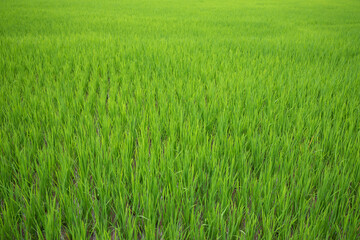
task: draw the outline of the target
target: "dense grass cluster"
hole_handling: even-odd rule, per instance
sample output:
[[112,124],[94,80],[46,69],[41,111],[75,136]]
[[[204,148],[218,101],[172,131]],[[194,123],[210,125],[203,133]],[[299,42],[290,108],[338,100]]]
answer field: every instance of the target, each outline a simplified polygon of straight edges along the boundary
[[9,239],[273,239],[360,238],[360,2],[355,0],[255,1],[248,0],[204,1],[172,0],[127,1],[2,0],[0,7],[0,239]]

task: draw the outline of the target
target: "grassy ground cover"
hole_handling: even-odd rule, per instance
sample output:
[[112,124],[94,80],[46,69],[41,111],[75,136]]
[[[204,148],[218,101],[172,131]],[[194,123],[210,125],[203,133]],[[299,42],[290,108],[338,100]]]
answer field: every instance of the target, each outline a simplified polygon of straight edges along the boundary
[[360,239],[360,2],[355,0],[253,1],[171,0],[127,1],[1,0],[0,8],[0,239],[9,239],[305,239],[328,238],[347,239]]

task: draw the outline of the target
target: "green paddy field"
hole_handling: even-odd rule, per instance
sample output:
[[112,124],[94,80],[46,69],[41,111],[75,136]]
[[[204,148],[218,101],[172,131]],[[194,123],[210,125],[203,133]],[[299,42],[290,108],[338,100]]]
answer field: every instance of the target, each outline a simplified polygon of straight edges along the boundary
[[64,0],[0,0],[0,239],[197,239],[360,239],[360,0],[268,0],[224,0],[220,1],[204,0],[120,0],[116,1]]

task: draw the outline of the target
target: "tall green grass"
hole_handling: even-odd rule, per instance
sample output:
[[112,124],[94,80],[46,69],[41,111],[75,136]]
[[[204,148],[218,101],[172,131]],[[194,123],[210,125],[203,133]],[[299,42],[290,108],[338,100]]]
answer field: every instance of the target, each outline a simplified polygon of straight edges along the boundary
[[283,239],[356,239],[360,236],[360,2],[355,0],[333,1],[288,1],[282,0],[260,1],[202,1],[172,0],[127,1],[3,0],[0,4],[0,239]]

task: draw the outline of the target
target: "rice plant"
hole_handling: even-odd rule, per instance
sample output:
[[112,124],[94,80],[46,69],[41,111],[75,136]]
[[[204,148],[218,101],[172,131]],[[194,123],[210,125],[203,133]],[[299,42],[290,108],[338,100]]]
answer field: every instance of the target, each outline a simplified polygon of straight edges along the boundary
[[356,239],[360,238],[360,3],[356,0],[303,0],[253,0],[146,0],[73,0],[1,0],[0,8],[0,239]]

